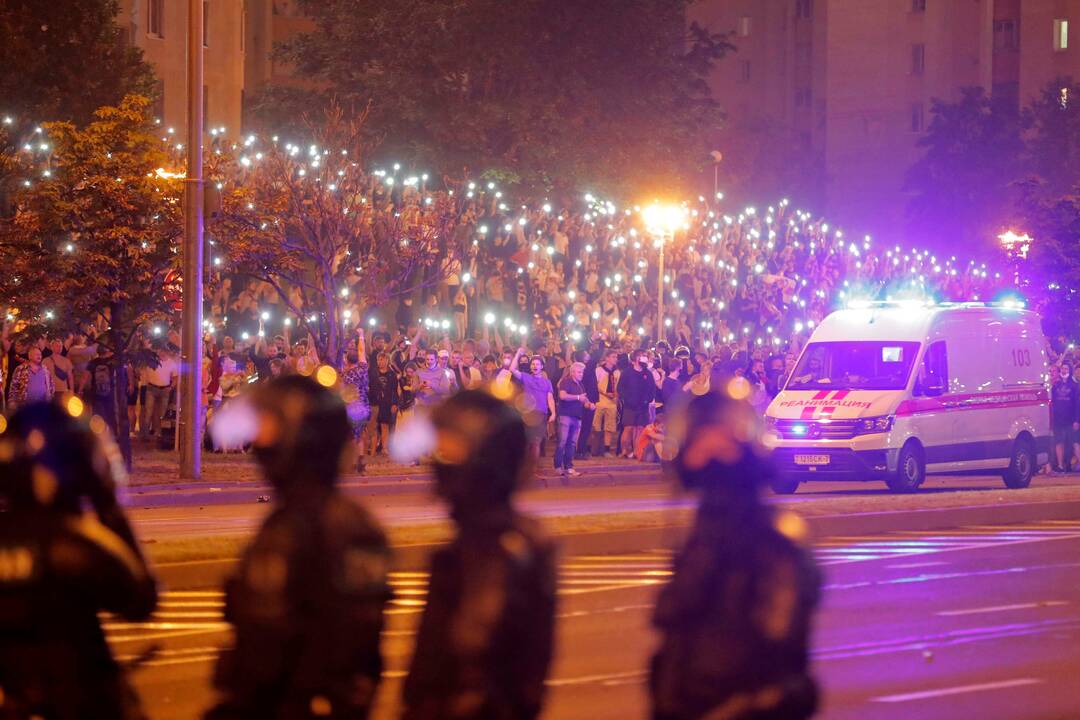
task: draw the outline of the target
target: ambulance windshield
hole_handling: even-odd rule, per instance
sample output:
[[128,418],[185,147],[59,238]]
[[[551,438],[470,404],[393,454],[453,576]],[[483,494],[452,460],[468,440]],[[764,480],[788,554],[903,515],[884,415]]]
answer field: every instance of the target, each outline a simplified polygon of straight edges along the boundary
[[918,342],[872,341],[845,341],[841,342],[817,342],[808,345],[785,389],[790,390],[845,389],[850,390],[900,390],[906,387],[919,347]]

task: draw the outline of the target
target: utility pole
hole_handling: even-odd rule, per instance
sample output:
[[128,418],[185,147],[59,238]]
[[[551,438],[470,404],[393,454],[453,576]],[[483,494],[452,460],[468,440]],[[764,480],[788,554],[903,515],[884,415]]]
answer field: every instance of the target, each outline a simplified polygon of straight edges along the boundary
[[183,250],[183,289],[179,432],[180,438],[180,478],[197,480],[201,475],[201,448],[203,417],[201,405],[202,387],[203,232],[202,136],[203,122],[203,0],[188,0],[187,85],[188,96],[187,129],[187,165],[185,181],[184,208],[185,228]]

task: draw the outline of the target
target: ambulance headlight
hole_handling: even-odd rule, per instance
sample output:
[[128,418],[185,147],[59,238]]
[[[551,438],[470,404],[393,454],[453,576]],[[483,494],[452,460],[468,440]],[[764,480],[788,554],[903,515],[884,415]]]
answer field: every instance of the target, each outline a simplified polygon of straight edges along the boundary
[[857,434],[865,434],[882,433],[887,432],[892,429],[896,417],[892,415],[859,419],[856,428]]

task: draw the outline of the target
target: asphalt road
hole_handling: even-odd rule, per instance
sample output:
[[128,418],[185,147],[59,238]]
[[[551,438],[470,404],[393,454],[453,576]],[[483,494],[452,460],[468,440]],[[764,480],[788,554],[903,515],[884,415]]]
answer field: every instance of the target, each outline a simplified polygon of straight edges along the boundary
[[[970,717],[982,719],[1074,720],[1080,713],[1080,557],[1080,521],[1047,521],[1023,525],[968,527],[946,532],[912,532],[822,539],[815,550],[826,574],[825,595],[814,638],[814,667],[824,686],[824,709],[819,717],[831,720],[940,720]],[[565,557],[561,570],[558,657],[550,675],[547,719],[618,720],[647,716],[643,669],[655,641],[647,622],[656,587],[666,579],[669,556],[660,551],[620,556]],[[154,720],[193,718],[213,699],[207,684],[218,648],[229,641],[227,627],[220,622],[221,596],[217,591],[168,593],[154,622],[142,625],[108,624],[117,653],[128,660],[159,643],[159,653],[136,672],[136,683]],[[397,593],[383,645],[389,668],[381,690],[377,718],[391,718],[425,593],[424,573],[398,573],[393,578]]]

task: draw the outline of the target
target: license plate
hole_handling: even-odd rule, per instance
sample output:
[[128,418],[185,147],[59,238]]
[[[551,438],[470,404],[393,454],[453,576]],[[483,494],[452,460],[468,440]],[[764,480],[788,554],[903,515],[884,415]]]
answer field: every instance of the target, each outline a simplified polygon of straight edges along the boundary
[[808,465],[812,466],[823,465],[828,465],[830,461],[830,457],[827,455],[810,455],[796,454],[794,457],[795,464],[800,465]]

